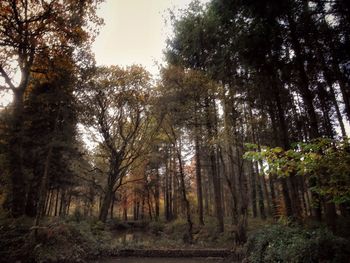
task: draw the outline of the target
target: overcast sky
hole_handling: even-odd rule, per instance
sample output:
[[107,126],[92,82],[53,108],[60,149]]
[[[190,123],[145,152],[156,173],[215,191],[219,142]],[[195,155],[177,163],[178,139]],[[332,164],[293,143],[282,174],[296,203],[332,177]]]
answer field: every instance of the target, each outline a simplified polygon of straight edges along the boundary
[[[122,65],[141,64],[147,68],[151,73],[155,74],[158,72],[154,61],[162,62],[162,51],[166,45],[165,41],[167,37],[171,32],[170,27],[165,25],[165,19],[168,13],[168,9],[186,8],[192,0],[107,0],[101,7],[97,14],[105,20],[105,25],[101,28],[100,33],[93,45],[93,49],[96,59],[98,65]],[[203,2],[209,2],[206,0],[200,0]]]
[[[166,40],[171,32],[171,28],[165,24],[165,18],[168,17],[169,9],[176,10],[186,8],[192,0],[107,0],[99,6],[98,15],[104,19],[105,25],[101,27],[100,32],[95,41],[92,48],[98,65],[118,65],[125,66],[133,64],[140,64],[153,74],[157,75],[158,69],[155,62],[162,63],[163,55],[163,50],[166,46]],[[0,95],[0,108],[9,104],[12,99],[12,95],[2,92]],[[204,3],[210,0],[199,0]]]

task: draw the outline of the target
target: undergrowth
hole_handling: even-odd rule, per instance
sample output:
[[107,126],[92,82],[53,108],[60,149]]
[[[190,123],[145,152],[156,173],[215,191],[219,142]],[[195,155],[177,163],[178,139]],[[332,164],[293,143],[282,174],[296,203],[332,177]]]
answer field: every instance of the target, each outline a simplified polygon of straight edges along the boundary
[[101,255],[107,255],[112,251],[111,242],[112,237],[109,231],[105,229],[104,225],[98,221],[77,221],[71,218],[66,220],[60,219],[50,220],[43,222],[37,229],[33,228],[33,219],[24,217],[17,219],[2,219],[0,223],[0,256],[1,262],[72,262],[81,262],[86,259],[90,258],[94,258]]
[[336,263],[349,262],[350,252],[350,242],[343,238],[335,236],[331,232],[324,228],[307,229],[297,226],[287,226],[279,224],[265,226],[261,229],[251,234],[246,245],[248,262],[255,263],[290,262],[306,263],[317,262],[332,262]]

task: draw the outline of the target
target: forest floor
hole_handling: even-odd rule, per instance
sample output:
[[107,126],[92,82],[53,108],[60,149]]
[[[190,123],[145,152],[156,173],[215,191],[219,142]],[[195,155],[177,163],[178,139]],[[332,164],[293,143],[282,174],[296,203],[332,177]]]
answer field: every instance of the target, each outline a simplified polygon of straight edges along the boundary
[[[105,258],[110,256],[131,255],[146,253],[145,256],[180,257],[208,257],[227,256],[235,248],[233,232],[229,226],[224,233],[217,233],[214,219],[208,220],[205,226],[194,225],[193,243],[188,243],[185,235],[187,226],[185,220],[175,220],[169,223],[161,222],[124,222],[117,220],[110,220],[105,224],[93,219],[87,220],[74,215],[67,218],[47,218],[42,222],[35,236],[33,228],[33,220],[25,217],[17,219],[12,219],[5,216],[0,219],[0,256],[3,262],[14,262],[19,259],[23,262],[75,262],[85,259],[95,259],[101,257]],[[163,251],[170,251],[168,255]]]
[[[136,263],[140,260],[129,256],[144,256],[144,262],[152,262],[161,256],[160,262],[175,262],[170,258],[177,257],[181,263],[205,262],[237,262],[244,256],[249,257],[249,262],[288,262],[292,258],[309,259],[311,260],[294,262],[319,262],[319,258],[326,262],[346,262],[350,256],[350,248],[349,235],[345,238],[338,237],[321,227],[294,226],[257,219],[250,219],[248,231],[249,238],[244,247],[235,246],[234,230],[229,221],[226,222],[226,228],[224,233],[217,233],[214,219],[209,218],[202,227],[195,223],[193,243],[189,244],[186,239],[186,222],[182,220],[177,220],[167,223],[161,221],[157,222],[124,222],[116,220],[110,220],[105,224],[93,219],[87,220],[77,215],[73,215],[67,218],[47,218],[42,223],[35,236],[33,229],[33,220],[29,218],[12,219],[4,217],[0,218],[0,262],[84,262],[89,259],[93,262],[125,262]],[[343,221],[344,229],[349,229],[349,221]],[[117,261],[122,256],[128,256],[128,261]],[[224,261],[218,256],[226,256]],[[337,260],[326,261],[333,258]]]

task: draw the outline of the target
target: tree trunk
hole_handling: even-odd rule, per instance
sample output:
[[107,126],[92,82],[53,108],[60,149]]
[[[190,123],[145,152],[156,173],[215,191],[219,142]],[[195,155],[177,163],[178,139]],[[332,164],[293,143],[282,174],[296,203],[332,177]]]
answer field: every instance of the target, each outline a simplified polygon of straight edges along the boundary
[[330,93],[333,104],[335,108],[338,121],[339,125],[341,129],[342,137],[344,138],[348,137],[347,136],[344,123],[342,117],[342,116],[335,93],[333,86],[330,86]]
[[166,221],[170,221],[171,217],[170,200],[170,194],[171,192],[170,187],[169,183],[170,185],[171,180],[169,180],[169,176],[170,170],[169,165],[169,156],[166,160],[165,170],[165,174],[164,191],[164,209],[165,219]]
[[23,172],[22,163],[22,141],[21,137],[23,109],[23,94],[20,90],[16,90],[14,93],[13,109],[14,108],[12,119],[12,124],[10,129],[9,150],[9,165],[11,178],[12,188],[11,197],[12,195],[11,212],[12,216],[16,218],[22,216],[25,211],[26,194],[25,177]]
[[38,169],[40,164],[36,163],[34,169],[33,174],[33,178],[30,183],[27,198],[25,210],[25,214],[30,217],[35,217],[38,211],[38,205],[40,190],[40,183],[42,179],[43,172]]
[[113,219],[114,215],[114,210],[115,198],[115,194],[113,193],[111,204],[110,211],[110,218]]
[[[200,225],[204,225],[203,208],[203,204],[202,185],[202,180],[200,155],[199,136],[198,131],[196,131],[195,138],[195,147],[196,167],[196,176],[197,192],[198,212],[198,217],[199,223]],[[197,128],[198,124],[198,122],[196,125]]]
[[[264,203],[264,199],[262,187],[262,181],[259,175],[258,175],[259,177],[257,184],[258,196],[259,210],[261,219],[265,220],[266,218],[265,207]],[[259,171],[258,169],[258,165],[255,161],[255,170],[254,172],[253,162],[251,165],[251,172],[254,174],[258,174]]]
[[176,144],[176,140],[174,145],[177,156],[179,166],[180,184],[181,191],[182,195],[182,198],[185,204],[186,216],[187,223],[188,227],[187,232],[187,236],[184,237],[184,242],[187,243],[192,243],[193,241],[193,237],[192,233],[193,223],[192,223],[190,207],[189,201],[187,197],[186,191],[185,180],[185,175],[183,169],[182,156],[181,158],[180,145],[178,149],[176,145]]
[[58,214],[58,210],[59,196],[59,188],[57,188],[56,191],[55,203],[54,216],[56,217]]
[[[217,220],[217,227],[219,232],[223,232],[224,230],[224,223],[222,205],[221,195],[220,180],[219,176],[217,172],[218,171],[216,165],[217,165],[216,160],[215,146],[210,144],[209,149],[210,171],[213,185],[214,193],[215,212]],[[210,107],[210,103],[209,98],[206,98],[206,103],[205,107],[206,115],[206,122],[208,137],[209,141],[215,139],[214,129],[212,124],[213,118],[211,118]]]
[[156,176],[155,193],[155,218],[157,222],[159,220],[160,206],[160,178],[159,169],[157,166],[156,171]]
[[257,216],[257,204],[256,187],[256,175],[253,171],[250,173],[251,177],[251,185],[250,189],[251,193],[251,200],[252,212],[253,218],[256,218]]
[[113,194],[114,194],[113,190],[113,186],[109,185],[105,188],[105,193],[100,211],[99,216],[99,220],[103,222],[104,224],[107,220],[108,214],[112,199]]

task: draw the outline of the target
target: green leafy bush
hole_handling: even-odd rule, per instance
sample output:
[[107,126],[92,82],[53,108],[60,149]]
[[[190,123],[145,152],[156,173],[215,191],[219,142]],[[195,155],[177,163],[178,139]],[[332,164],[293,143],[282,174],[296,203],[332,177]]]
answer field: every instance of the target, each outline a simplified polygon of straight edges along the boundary
[[254,233],[250,236],[246,245],[248,261],[253,263],[286,262],[302,262],[306,263],[313,262],[334,262],[338,263],[347,262],[350,256],[350,243],[348,240],[335,236],[330,232],[325,229],[303,229],[299,227],[294,227],[279,225],[270,225]]
[[253,144],[247,144],[246,147],[251,150],[244,153],[244,158],[249,160],[260,161],[263,165],[264,172],[269,175],[272,174],[281,177],[286,177],[293,175],[307,176],[313,183],[313,187],[310,188],[311,191],[337,205],[342,204],[350,205],[350,143],[349,139],[339,141],[325,138],[319,138],[307,143],[300,142],[294,144],[292,149],[286,150],[279,147],[273,148],[263,146],[259,147]]

